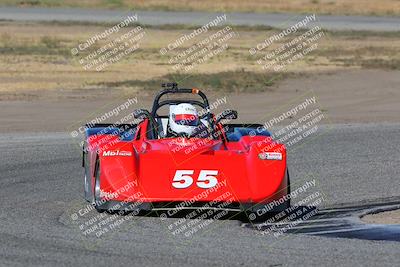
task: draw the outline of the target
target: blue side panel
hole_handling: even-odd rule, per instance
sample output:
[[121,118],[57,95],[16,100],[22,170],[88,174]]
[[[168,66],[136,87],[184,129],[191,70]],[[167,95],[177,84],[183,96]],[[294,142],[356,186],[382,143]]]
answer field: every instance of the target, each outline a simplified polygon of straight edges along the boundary
[[269,132],[266,130],[258,130],[254,128],[239,127],[235,127],[233,131],[227,134],[228,141],[235,142],[239,141],[242,138],[240,137],[252,135],[253,136],[271,136],[270,132]]
[[95,127],[93,128],[87,128],[86,131],[86,138],[88,138],[90,136],[100,134],[110,134],[117,135],[120,137],[121,141],[132,141],[136,132],[136,129],[128,129],[124,131],[122,131],[118,128],[114,127],[113,128],[109,127]]
[[98,134],[110,134],[119,135],[119,129],[117,128],[111,128],[105,127],[107,128],[101,127],[98,127],[94,128],[87,128],[86,131],[86,135],[87,137]]

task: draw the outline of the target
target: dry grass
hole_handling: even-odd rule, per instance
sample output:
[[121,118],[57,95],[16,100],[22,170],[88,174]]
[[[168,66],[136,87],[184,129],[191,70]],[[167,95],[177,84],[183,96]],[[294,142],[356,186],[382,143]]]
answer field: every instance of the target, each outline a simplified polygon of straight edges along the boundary
[[260,0],[222,0],[218,1],[210,0],[204,0],[200,1],[194,0],[138,0],[134,1],[128,0],[71,0],[67,1],[57,0],[3,0],[2,4],[8,5],[31,6],[44,6],[59,7],[63,6],[74,7],[97,8],[129,8],[147,10],[174,10],[197,11],[248,12],[258,12],[262,13],[271,12],[287,12],[304,13],[315,12],[321,14],[361,15],[400,15],[400,1],[396,0],[382,0],[378,1],[366,0],[298,0],[294,1]]
[[[328,33],[319,43],[318,48],[303,59],[294,62],[284,71],[279,73],[262,71],[255,58],[249,55],[248,49],[263,40],[275,30],[254,30],[238,29],[239,37],[232,40],[229,49],[187,73],[176,73],[168,63],[168,58],[159,54],[159,49],[183,34],[192,31],[187,29],[146,29],[147,35],[143,41],[139,50],[101,72],[84,70],[76,58],[71,56],[70,50],[79,43],[104,30],[104,26],[86,25],[57,25],[2,22],[0,26],[0,80],[2,81],[1,92],[26,92],[50,90],[101,89],[108,88],[131,89],[151,88],[153,84],[170,79],[188,81],[220,90],[235,91],[254,91],[267,90],[273,84],[289,75],[300,73],[304,74],[352,68],[383,68],[398,69],[400,60],[400,33],[381,34],[353,33]],[[182,49],[188,48],[191,44],[187,43]],[[272,46],[277,47],[279,43]]]

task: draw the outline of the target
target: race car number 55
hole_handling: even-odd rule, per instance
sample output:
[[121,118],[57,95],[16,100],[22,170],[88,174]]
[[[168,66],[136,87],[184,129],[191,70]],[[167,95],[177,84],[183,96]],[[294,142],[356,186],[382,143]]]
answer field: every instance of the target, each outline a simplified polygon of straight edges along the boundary
[[[201,170],[199,175],[197,179],[196,185],[201,188],[207,189],[216,186],[218,182],[216,176],[219,172],[216,170]],[[193,184],[193,180],[192,176],[194,172],[194,170],[176,170],[175,177],[174,175],[172,186],[179,189],[187,188]]]

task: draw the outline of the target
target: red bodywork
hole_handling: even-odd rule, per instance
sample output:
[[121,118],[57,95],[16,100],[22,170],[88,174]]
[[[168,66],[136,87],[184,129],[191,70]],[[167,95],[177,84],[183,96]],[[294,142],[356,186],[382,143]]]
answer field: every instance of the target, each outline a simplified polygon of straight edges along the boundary
[[[138,126],[134,139],[130,141],[121,141],[117,135],[96,135],[87,140],[89,165],[91,185],[95,185],[96,159],[99,164],[101,196],[102,199],[126,202],[152,202],[198,201],[202,202],[215,201],[224,201],[255,204],[260,203],[266,203],[280,198],[287,193],[286,162],[286,150],[284,145],[277,143],[267,136],[242,136],[240,140],[227,142],[222,123],[217,125],[222,132],[217,139],[184,138],[169,138],[149,140],[146,134],[149,122],[146,118]],[[276,152],[281,154],[281,159],[261,159],[259,155],[265,152]],[[178,188],[172,184],[176,183],[184,188]]]

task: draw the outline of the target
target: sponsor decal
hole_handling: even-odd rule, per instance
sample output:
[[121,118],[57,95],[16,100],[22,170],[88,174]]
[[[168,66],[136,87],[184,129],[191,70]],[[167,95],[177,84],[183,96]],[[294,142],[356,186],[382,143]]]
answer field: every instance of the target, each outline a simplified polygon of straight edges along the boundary
[[259,154],[259,158],[263,160],[282,160],[282,153],[276,152],[264,152]]
[[130,151],[114,150],[110,150],[108,151],[103,151],[103,156],[132,156],[132,152]]

